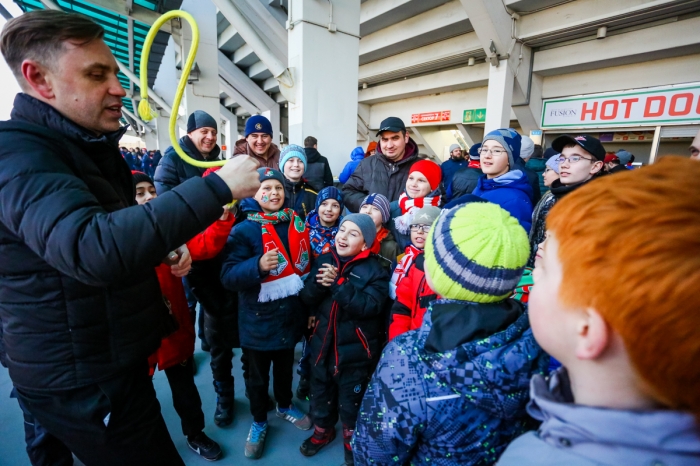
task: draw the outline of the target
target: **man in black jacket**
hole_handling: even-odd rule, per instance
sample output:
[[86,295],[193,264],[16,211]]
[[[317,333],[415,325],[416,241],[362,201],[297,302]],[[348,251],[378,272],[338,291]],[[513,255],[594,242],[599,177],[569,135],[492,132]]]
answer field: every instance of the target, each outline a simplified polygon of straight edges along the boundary
[[[316,138],[312,136],[307,136],[304,141],[304,149],[307,161],[305,176],[307,182],[316,192],[320,192],[324,187],[333,186],[333,176],[327,158],[321,155],[318,151],[318,142]],[[280,166],[281,171],[284,168]]]
[[134,184],[129,170],[118,151],[118,142],[126,129],[120,127],[122,99],[126,94],[118,80],[116,60],[103,40],[103,28],[82,16],[51,10],[33,11],[7,22],[0,38],[0,50],[24,92],[17,95],[10,121],[0,123],[0,269],[0,316],[9,372],[21,401],[48,432],[60,440],[86,465],[183,464],[165,426],[148,372],[147,358],[159,345],[162,337],[173,329],[153,268],[175,249],[180,257],[171,262],[174,275],[186,275],[192,259],[181,246],[216,220],[233,197],[245,198],[257,190],[256,163],[244,158],[221,169],[217,175],[190,181],[144,206],[135,205]]
[[404,191],[410,168],[418,159],[418,146],[408,135],[402,119],[395,117],[388,117],[381,124],[376,136],[380,136],[380,141],[376,155],[362,160],[342,190],[346,206],[351,212],[357,213],[363,200],[368,194],[377,193],[384,195],[392,202],[397,200]]

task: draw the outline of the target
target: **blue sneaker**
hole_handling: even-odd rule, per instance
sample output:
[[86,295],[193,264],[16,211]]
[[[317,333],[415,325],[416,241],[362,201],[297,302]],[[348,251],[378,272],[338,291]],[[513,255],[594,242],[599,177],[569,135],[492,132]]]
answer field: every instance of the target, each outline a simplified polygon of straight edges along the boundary
[[298,408],[292,403],[289,408],[283,409],[278,406],[276,412],[277,416],[290,422],[299,429],[304,430],[308,430],[312,427],[312,423],[309,417]]
[[253,459],[259,459],[262,455],[264,449],[266,436],[268,429],[268,422],[261,423],[253,422],[248,435],[245,446],[245,457]]

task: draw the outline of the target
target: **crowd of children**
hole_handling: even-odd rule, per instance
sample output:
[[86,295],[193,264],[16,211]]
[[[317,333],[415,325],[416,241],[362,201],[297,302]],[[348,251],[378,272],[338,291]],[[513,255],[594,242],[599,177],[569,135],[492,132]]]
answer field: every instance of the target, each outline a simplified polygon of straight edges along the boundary
[[[282,150],[279,169],[259,168],[260,187],[255,197],[239,202],[237,220],[226,208],[220,220],[186,245],[194,260],[209,259],[223,250],[222,286],[238,295],[238,322],[252,422],[244,449],[246,458],[263,456],[268,428],[270,368],[277,416],[312,434],[300,446],[301,454],[312,457],[334,440],[340,420],[345,465],[594,464],[691,465],[700,462],[699,405],[700,371],[691,361],[700,358],[697,284],[700,265],[696,251],[700,251],[700,224],[697,217],[699,164],[670,157],[651,167],[614,177],[600,177],[605,151],[597,138],[561,136],[552,143],[556,154],[545,162],[544,185],[550,189],[533,209],[530,187],[515,161],[520,148],[512,129],[489,132],[479,150],[482,175],[473,194],[445,206],[440,194],[440,167],[427,159],[412,165],[403,195],[394,204],[381,194],[371,193],[361,202],[360,213],[344,215],[344,196],[333,186],[314,192],[303,181],[306,159],[302,148],[292,145]],[[156,271],[178,327],[149,361],[166,373],[189,446],[210,461],[221,457],[221,448],[203,433],[204,419],[190,364],[195,338],[181,281],[163,264]],[[301,379],[296,396],[311,401],[309,414],[292,403],[296,344],[304,342],[298,369]],[[141,205],[156,196],[152,181],[146,174],[135,172],[136,200]]]

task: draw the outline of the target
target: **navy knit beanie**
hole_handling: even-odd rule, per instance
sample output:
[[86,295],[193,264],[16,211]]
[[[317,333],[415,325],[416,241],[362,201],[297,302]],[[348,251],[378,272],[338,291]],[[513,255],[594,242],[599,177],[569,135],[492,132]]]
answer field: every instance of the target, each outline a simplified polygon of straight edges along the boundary
[[318,212],[319,207],[324,201],[329,199],[333,199],[337,200],[340,206],[341,214],[344,208],[344,202],[342,194],[338,189],[333,186],[329,186],[324,188],[318,193],[316,201],[315,208]]
[[265,117],[261,115],[253,115],[247,120],[245,128],[245,137],[247,138],[250,134],[255,133],[261,133],[268,134],[273,137],[273,132],[271,122]]

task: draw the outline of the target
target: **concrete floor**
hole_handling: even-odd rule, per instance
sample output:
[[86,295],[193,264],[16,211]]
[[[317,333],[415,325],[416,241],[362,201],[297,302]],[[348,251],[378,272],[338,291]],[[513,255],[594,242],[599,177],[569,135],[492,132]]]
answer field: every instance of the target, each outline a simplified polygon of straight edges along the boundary
[[[198,370],[195,380],[202,400],[206,421],[205,433],[220,444],[224,452],[224,457],[215,463],[222,466],[246,464],[264,466],[288,466],[339,465],[343,463],[342,435],[315,457],[307,458],[301,455],[299,447],[304,439],[311,435],[312,431],[300,431],[291,424],[276,417],[273,411],[269,413],[270,428],[263,457],[258,460],[250,460],[244,457],[244,445],[252,419],[250,414],[248,401],[243,394],[245,390],[240,367],[240,350],[234,350],[234,370],[236,403],[235,408],[235,419],[232,425],[225,428],[217,428],[212,419],[216,402],[209,365],[209,355],[201,350],[198,340],[195,354]],[[8,398],[12,387],[7,370],[0,366],[0,466],[21,466],[30,464],[24,448],[23,418],[16,400]],[[155,374],[153,380],[163,415],[174,442],[186,464],[191,465],[211,464],[195,454],[189,449],[181,432],[180,421],[173,407],[170,389],[164,373],[160,371]],[[294,398],[294,403],[308,413],[308,402]],[[299,375],[295,375],[294,390],[296,390]],[[300,357],[300,344],[297,348],[297,357]],[[76,465],[83,464],[76,460]]]

